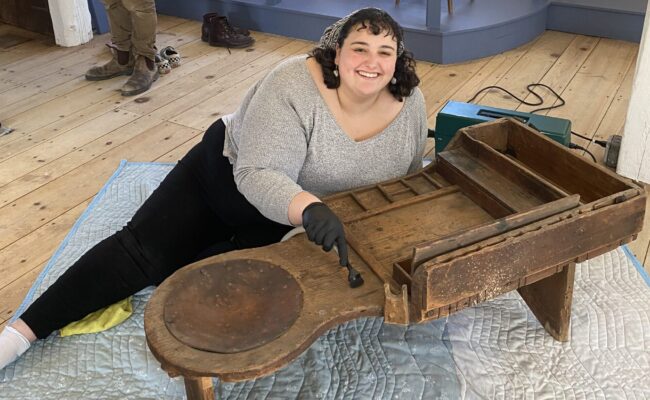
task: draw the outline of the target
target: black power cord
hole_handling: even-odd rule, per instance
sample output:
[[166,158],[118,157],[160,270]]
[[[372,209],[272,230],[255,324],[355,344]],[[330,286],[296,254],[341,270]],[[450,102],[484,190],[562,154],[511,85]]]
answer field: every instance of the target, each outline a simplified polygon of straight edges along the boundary
[[[472,103],[481,93],[487,90],[495,89],[500,90],[506,93],[522,104],[530,106],[538,106],[544,103],[544,99],[532,89],[539,86],[545,88],[552,93],[561,104],[556,104],[546,107],[538,108],[530,111],[530,113],[537,113],[535,112],[550,110],[564,106],[566,102],[557,92],[547,85],[539,83],[532,83],[526,86],[526,90],[535,97],[537,98],[537,102],[528,102],[518,97],[503,87],[497,86],[488,86],[481,89],[467,102]],[[602,140],[596,140],[577,133],[571,130],[571,134],[599,145],[606,148],[607,142]],[[597,163],[595,156],[588,150],[586,148],[573,143],[570,143],[568,148],[581,150],[589,154],[595,163]]]
[[594,163],[597,163],[597,161],[594,155],[588,150],[584,147],[581,146],[574,143],[569,143],[569,148],[574,149],[582,150],[589,154],[593,160]]
[[512,97],[518,101],[522,104],[530,106],[538,106],[544,103],[543,98],[537,93],[532,89],[535,87],[541,87],[545,88],[554,94],[555,96],[561,103],[547,107],[540,108],[529,111],[532,113],[558,108],[566,104],[565,100],[556,92],[552,88],[547,85],[539,83],[532,83],[526,86],[526,90],[531,94],[537,98],[537,102],[528,102],[518,97],[506,89],[502,87],[498,86],[489,86],[481,89],[467,102],[470,103],[476,99],[481,93],[487,90],[494,89],[500,90],[505,92]]
[[602,147],[606,147],[607,143],[607,141],[601,140],[594,140],[592,139],[577,133],[573,131],[571,131],[572,134],[576,136],[591,142],[593,141],[596,144],[601,146]]

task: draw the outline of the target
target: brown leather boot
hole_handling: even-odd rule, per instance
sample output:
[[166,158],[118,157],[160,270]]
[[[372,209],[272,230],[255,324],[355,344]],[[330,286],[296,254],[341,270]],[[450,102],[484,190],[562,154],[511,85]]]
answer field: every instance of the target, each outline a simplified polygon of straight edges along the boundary
[[226,18],[222,16],[212,17],[211,21],[209,35],[209,45],[213,46],[233,48],[242,48],[251,46],[255,41],[252,37],[237,33]]
[[[215,12],[216,13],[208,13],[203,16],[202,33],[201,40],[205,42],[209,42],[210,31],[213,18],[219,17],[219,14]],[[233,29],[236,33],[247,36],[250,36],[250,31],[247,29],[233,26]]]
[[86,72],[85,77],[87,80],[94,81],[104,80],[123,75],[130,75],[133,71],[133,60],[128,51],[121,51],[116,49],[112,49],[113,53],[113,58],[105,64],[100,66],[95,66],[91,68]]
[[147,91],[151,86],[154,81],[158,79],[159,75],[158,70],[153,60],[150,60],[143,56],[137,56],[135,62],[132,75],[123,86],[121,90],[123,96],[133,96]]

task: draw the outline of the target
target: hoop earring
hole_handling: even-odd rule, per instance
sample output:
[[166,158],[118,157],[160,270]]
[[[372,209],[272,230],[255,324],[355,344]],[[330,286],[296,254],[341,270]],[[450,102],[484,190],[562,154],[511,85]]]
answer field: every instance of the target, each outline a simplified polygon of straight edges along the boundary
[[334,71],[333,69],[333,74],[337,79],[339,76],[338,65],[336,65]]
[[396,77],[393,76],[390,81],[391,84],[394,85],[398,82],[397,81]]

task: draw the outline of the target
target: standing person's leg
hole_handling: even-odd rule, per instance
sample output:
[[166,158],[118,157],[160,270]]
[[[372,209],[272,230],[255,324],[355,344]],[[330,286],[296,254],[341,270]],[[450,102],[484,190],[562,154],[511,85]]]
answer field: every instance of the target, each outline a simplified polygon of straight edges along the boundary
[[121,0],[103,0],[107,15],[111,33],[111,44],[108,45],[113,53],[113,58],[106,64],[90,68],[85,75],[87,80],[103,80],[112,78],[117,76],[130,75],[133,70],[133,59],[131,56],[131,49],[132,45],[131,41],[132,23],[131,14],[123,5]]
[[157,15],[154,0],[121,0],[124,8],[130,15],[132,26],[130,37],[133,55],[136,56],[143,56],[153,61],[156,53],[155,47],[157,23]]
[[118,50],[124,52],[130,52],[132,48],[133,19],[130,10],[125,5],[123,0],[102,0],[106,11],[110,28],[112,46]]
[[157,21],[156,9],[154,0],[122,0],[123,7],[129,12],[132,24],[132,28],[130,37],[132,46],[132,50],[135,61],[133,74],[122,88],[122,94],[126,96],[135,95],[143,92],[149,89],[151,85],[158,77],[158,71],[155,65],[155,56],[156,52],[155,48]]

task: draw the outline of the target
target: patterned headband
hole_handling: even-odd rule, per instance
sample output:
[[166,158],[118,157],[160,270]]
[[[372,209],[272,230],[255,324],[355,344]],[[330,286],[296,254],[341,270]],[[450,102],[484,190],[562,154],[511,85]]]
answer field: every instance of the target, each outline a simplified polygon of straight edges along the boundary
[[[360,10],[357,10],[342,18],[326,28],[323,33],[319,41],[318,47],[322,49],[336,49],[337,44],[342,28],[352,15],[356,14]],[[404,51],[404,45],[401,39],[398,44],[397,53],[398,57],[402,55]],[[372,8],[378,10],[380,9],[374,8]]]

